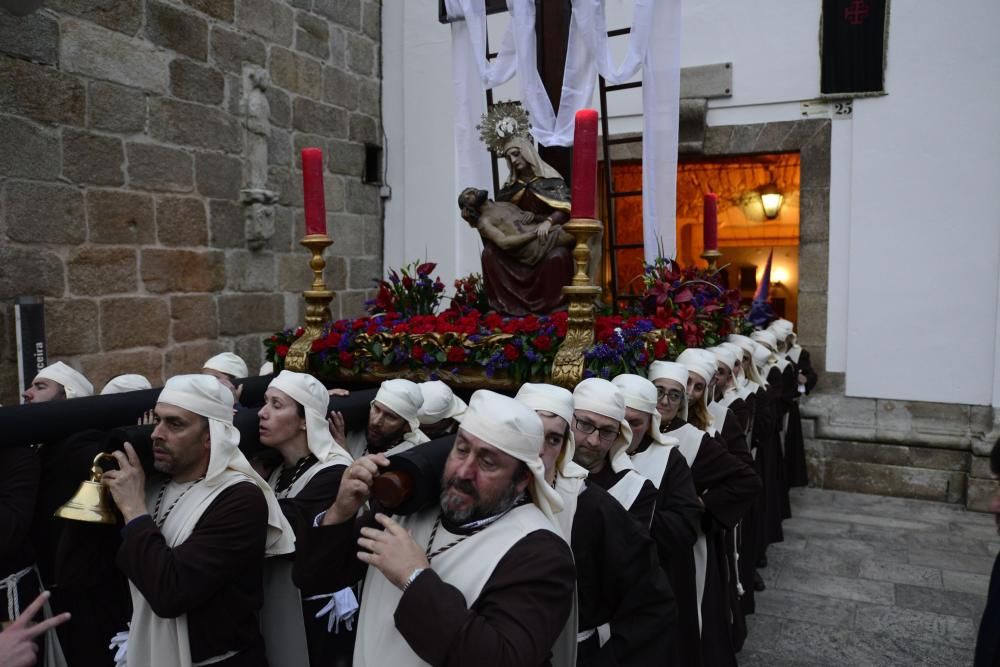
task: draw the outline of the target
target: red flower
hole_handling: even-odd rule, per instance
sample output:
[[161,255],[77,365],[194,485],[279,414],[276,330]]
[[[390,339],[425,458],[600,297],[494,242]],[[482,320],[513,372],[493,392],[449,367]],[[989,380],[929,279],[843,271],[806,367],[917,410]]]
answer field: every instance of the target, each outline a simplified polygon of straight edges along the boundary
[[465,359],[465,350],[459,346],[451,346],[447,352],[447,361],[451,363],[462,363]]
[[295,332],[295,336],[296,338],[300,337],[304,334],[305,330],[303,327],[298,327]]
[[418,266],[416,270],[418,275],[427,275],[434,271],[436,267],[436,263],[432,262],[427,262]]
[[404,276],[402,279],[402,284],[405,289],[411,289],[413,286],[413,279],[409,276]]
[[545,335],[536,337],[533,341],[535,348],[540,351],[549,351],[552,346],[552,342],[550,337]]
[[275,347],[275,352],[278,357],[283,358],[287,355],[290,346],[284,345],[279,345]]
[[332,332],[327,335],[326,340],[326,345],[329,347],[337,347],[341,340],[341,334],[334,332]]
[[424,356],[424,352],[421,345],[417,344],[414,344],[411,349],[411,358],[417,361],[422,363]]
[[503,347],[503,353],[506,359],[510,361],[514,361],[520,357],[520,350],[513,345],[508,343]]
[[355,360],[354,354],[346,351],[342,351],[339,355],[340,366],[347,368],[350,368],[354,366]]
[[653,353],[654,358],[659,359],[666,358],[669,348],[668,344],[666,340],[661,338],[655,343]]

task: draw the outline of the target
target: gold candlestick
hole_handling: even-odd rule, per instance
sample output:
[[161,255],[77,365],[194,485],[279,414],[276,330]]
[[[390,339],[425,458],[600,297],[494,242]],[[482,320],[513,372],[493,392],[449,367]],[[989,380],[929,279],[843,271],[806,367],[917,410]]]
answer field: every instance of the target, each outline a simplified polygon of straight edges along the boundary
[[583,379],[584,365],[584,352],[594,344],[595,316],[594,299],[602,294],[602,288],[591,284],[588,270],[590,258],[589,239],[603,230],[603,224],[598,219],[584,218],[573,218],[562,227],[577,240],[573,252],[576,269],[571,285],[562,288],[569,301],[566,337],[554,358],[551,377],[553,383],[571,390]]
[[314,275],[312,287],[303,293],[306,302],[305,331],[290,347],[285,358],[285,369],[302,373],[308,371],[308,359],[314,341],[320,338],[324,326],[332,320],[329,305],[335,294],[325,286],[324,271],[326,263],[322,252],[334,242],[325,234],[310,234],[299,242],[313,254],[309,263]]
[[717,269],[717,259],[723,255],[716,249],[710,249],[703,252],[701,256],[707,263],[709,272],[714,273]]

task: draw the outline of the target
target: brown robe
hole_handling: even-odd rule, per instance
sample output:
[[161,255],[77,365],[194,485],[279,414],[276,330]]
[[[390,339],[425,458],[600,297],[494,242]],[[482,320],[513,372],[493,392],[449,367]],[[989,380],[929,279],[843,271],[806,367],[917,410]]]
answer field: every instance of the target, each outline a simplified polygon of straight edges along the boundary
[[133,519],[123,530],[123,539],[116,562],[160,617],[171,618],[187,614],[192,661],[197,662],[235,650],[239,654],[215,664],[225,667],[264,667],[266,662],[258,615],[263,599],[262,582],[268,511],[263,494],[254,483],[241,482],[221,493],[202,514],[189,539],[171,550],[149,514]]
[[[572,554],[566,542],[552,531],[535,531],[524,536],[499,561],[476,600],[469,606],[461,592],[443,580],[431,569],[421,574],[404,592],[397,609],[383,611],[394,615],[396,628],[418,656],[432,665],[455,667],[474,665],[478,667],[549,665],[552,647],[562,630],[570,613],[575,576]],[[367,515],[353,523],[314,527],[302,534],[296,550],[294,581],[303,591],[338,590],[362,580],[368,567],[356,558],[358,535],[362,526],[375,526],[373,516]],[[449,532],[457,532],[461,529],[448,527]]]

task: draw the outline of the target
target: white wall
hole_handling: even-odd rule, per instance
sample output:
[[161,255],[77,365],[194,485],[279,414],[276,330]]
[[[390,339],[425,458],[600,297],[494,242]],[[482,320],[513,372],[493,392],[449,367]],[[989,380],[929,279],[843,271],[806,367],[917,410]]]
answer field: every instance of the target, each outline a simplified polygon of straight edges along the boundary
[[[886,78],[888,96],[856,100],[853,119],[834,121],[831,150],[830,273],[828,289],[828,369],[846,372],[849,395],[1000,405],[1000,220],[991,196],[1000,189],[1000,136],[995,127],[1000,100],[1000,55],[993,38],[1000,25],[1000,3],[989,0],[950,3],[947,13],[932,3],[896,2],[892,5]],[[389,267],[423,256],[439,261],[446,281],[478,266],[476,243],[459,219],[454,201],[461,178],[455,174],[451,119],[450,30],[437,23],[436,0],[410,0],[383,6],[385,66],[384,103],[388,140],[389,182],[394,192],[386,207],[386,262]],[[799,119],[799,102],[819,96],[819,2],[790,2],[786,0],[687,0],[683,15],[682,65],[689,66],[731,61],[734,65],[733,97],[711,101],[708,122],[713,126]],[[639,95],[624,94],[612,101],[613,131],[639,129]],[[609,29],[629,24],[631,0],[607,0]],[[516,87],[508,84],[497,98],[517,97]],[[626,38],[617,39],[615,49],[623,50]]]

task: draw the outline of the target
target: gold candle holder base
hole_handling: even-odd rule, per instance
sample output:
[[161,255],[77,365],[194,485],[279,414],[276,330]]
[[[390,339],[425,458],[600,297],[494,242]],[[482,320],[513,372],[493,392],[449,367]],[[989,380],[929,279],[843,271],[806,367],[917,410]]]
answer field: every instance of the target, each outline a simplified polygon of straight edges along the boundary
[[309,264],[314,276],[311,288],[303,293],[306,303],[305,332],[290,346],[285,359],[285,369],[298,372],[307,372],[312,343],[321,337],[323,327],[331,321],[330,303],[335,294],[326,287],[323,273],[326,265],[322,252],[334,242],[325,234],[310,234],[299,242],[310,251],[312,255]]
[[704,251],[701,255],[702,259],[704,259],[708,265],[708,270],[714,273],[717,269],[717,261],[723,254],[716,249]]
[[553,361],[551,379],[553,383],[571,390],[583,379],[584,367],[584,353],[594,344],[595,320],[595,300],[603,294],[602,288],[591,284],[588,270],[590,258],[589,240],[604,229],[602,223],[598,219],[584,218],[573,218],[562,227],[577,240],[573,252],[576,269],[571,285],[562,288],[569,302],[568,309],[567,334]]

